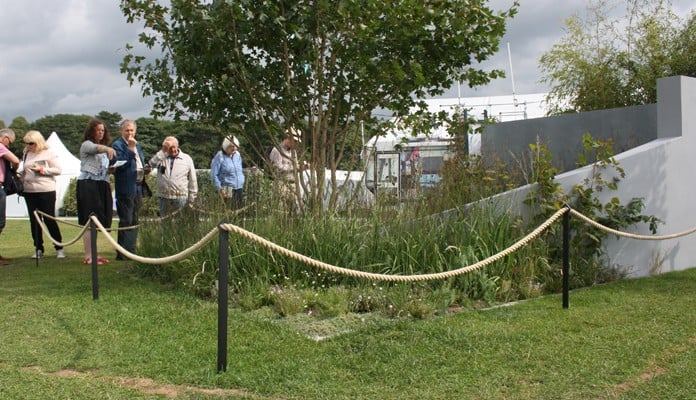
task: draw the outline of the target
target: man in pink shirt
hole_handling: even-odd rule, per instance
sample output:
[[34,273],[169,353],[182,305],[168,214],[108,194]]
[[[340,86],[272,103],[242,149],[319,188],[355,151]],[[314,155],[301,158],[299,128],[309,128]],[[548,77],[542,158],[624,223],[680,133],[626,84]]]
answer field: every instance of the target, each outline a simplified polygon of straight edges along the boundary
[[[3,160],[0,164],[0,234],[6,225],[6,195],[3,184],[5,180],[5,174],[10,172],[6,170],[6,165],[5,160],[15,166],[18,166],[19,160],[17,156],[9,150],[9,146],[15,141],[15,135],[14,131],[8,128],[5,128],[0,130],[0,156]],[[10,260],[0,255],[0,265],[8,265]]]

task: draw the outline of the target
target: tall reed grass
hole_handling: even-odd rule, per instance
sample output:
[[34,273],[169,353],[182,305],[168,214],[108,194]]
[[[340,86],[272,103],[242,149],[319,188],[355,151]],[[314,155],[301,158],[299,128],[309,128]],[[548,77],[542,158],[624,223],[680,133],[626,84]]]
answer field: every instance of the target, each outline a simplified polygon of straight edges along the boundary
[[[433,214],[427,205],[428,198],[405,204],[380,204],[368,210],[337,213],[329,217],[292,213],[285,209],[273,191],[272,183],[260,176],[250,178],[249,187],[254,188],[247,196],[248,209],[238,214],[232,214],[218,198],[206,197],[192,209],[187,209],[170,219],[145,225],[140,230],[140,253],[155,257],[174,254],[192,245],[221,222],[230,222],[291,250],[330,264],[359,271],[398,275],[426,274],[447,271],[469,265],[503,250],[527,233],[519,220],[509,215],[501,215],[492,207],[482,205],[451,210],[445,214]],[[272,252],[243,237],[230,234],[230,268],[231,298],[240,308],[251,309],[267,306],[273,307],[281,314],[304,312],[328,315],[344,312],[382,311],[390,315],[408,315],[422,317],[450,308],[533,297],[558,285],[548,283],[558,276],[545,257],[546,245],[539,239],[518,252],[477,271],[448,279],[414,283],[393,283],[367,280],[328,272]],[[188,288],[201,296],[216,296],[218,243],[214,242],[182,261],[166,265],[137,265],[133,268],[138,274]]]

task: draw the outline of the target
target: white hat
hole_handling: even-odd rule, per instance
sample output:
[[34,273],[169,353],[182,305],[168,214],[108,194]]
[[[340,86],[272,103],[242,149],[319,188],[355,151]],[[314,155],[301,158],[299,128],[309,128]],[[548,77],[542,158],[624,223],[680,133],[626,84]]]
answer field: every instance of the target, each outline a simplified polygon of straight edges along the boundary
[[239,147],[239,143],[238,139],[234,136],[228,136],[223,139],[222,146],[221,146],[223,150],[226,150],[229,146],[234,145],[234,146]]

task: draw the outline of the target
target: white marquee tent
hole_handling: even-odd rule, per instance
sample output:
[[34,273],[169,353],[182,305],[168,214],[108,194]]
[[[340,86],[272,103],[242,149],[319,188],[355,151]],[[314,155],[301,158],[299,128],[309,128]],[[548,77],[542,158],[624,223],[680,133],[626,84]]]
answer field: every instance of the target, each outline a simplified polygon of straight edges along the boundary
[[[67,192],[71,179],[77,178],[80,172],[80,160],[71,153],[62,142],[55,131],[48,137],[47,142],[50,150],[55,153],[62,170],[62,174],[56,177],[56,214],[63,204],[63,199]],[[7,197],[6,204],[6,213],[7,217],[28,217],[28,214],[24,198],[15,194]]]

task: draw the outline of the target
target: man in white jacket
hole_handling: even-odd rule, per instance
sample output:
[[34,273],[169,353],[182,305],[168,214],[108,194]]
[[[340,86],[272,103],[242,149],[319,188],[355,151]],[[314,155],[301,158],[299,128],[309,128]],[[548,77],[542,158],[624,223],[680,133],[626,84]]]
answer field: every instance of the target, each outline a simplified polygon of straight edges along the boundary
[[157,188],[156,195],[159,201],[160,216],[164,216],[173,212],[191,203],[195,200],[198,190],[196,173],[193,161],[190,156],[180,150],[178,141],[174,136],[170,136],[164,139],[162,147],[149,162],[150,166],[157,170]]

